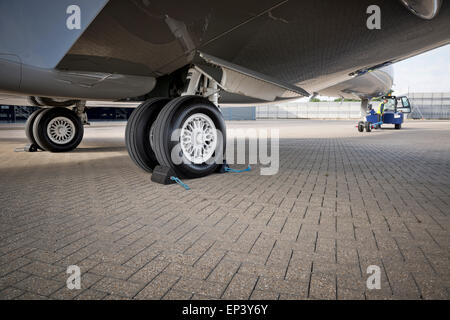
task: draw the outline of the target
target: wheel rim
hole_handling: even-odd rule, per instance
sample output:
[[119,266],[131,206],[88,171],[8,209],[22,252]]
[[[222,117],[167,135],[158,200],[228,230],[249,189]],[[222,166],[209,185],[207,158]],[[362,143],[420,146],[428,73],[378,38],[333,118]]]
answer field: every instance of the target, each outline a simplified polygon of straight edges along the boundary
[[217,145],[217,130],[211,118],[206,115],[201,113],[198,113],[191,116],[183,123],[181,131],[180,140],[181,148],[184,155],[188,160],[195,164],[200,164],[204,163],[210,159],[214,153]]
[[154,145],[154,141],[155,137],[154,133],[156,121],[155,120],[151,126],[149,133],[149,136],[150,146],[153,151],[155,147]]
[[47,127],[47,134],[50,140],[54,143],[59,145],[66,144],[73,140],[75,133],[75,126],[73,122],[69,119],[65,117],[56,117],[50,121]]

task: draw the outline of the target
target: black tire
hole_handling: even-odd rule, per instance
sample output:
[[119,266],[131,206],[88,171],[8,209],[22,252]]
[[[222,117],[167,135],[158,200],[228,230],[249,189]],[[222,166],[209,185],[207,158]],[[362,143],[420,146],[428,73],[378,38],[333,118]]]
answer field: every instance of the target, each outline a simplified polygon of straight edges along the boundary
[[396,130],[400,130],[402,125],[400,124],[395,124],[395,128]]
[[358,130],[359,132],[363,132],[364,130],[364,122],[360,121],[358,124]]
[[[65,108],[56,107],[54,108],[50,108],[38,114],[33,125],[33,134],[36,140],[37,144],[47,151],[54,152],[66,152],[74,150],[79,145],[83,138],[84,130],[82,122],[75,112]],[[63,141],[59,143],[54,142],[51,137],[48,136],[47,129],[52,120],[53,120],[59,117],[68,120],[74,125],[70,128],[74,132],[72,137],[66,142]]]
[[371,132],[372,130],[372,124],[370,122],[366,122],[365,125],[366,132]]
[[[183,96],[172,100],[167,104],[159,114],[155,124],[155,152],[158,162],[162,165],[172,168],[179,178],[199,178],[210,174],[216,171],[219,163],[222,164],[224,156],[226,143],[226,129],[223,117],[220,111],[213,103],[206,99],[195,96]],[[182,128],[186,120],[194,114],[199,114],[207,116],[213,123],[217,131],[219,131],[217,138],[217,146],[213,154],[207,161],[197,164],[189,160],[183,152],[180,145],[180,136],[172,137],[173,133]],[[171,156],[173,151],[174,157]]]
[[146,101],[139,105],[132,113],[127,123],[125,135],[125,141],[128,153],[133,162],[139,167],[145,171],[150,172],[159,164],[153,149],[152,146],[150,133],[153,125],[158,115],[162,109],[170,100],[165,98],[154,98]]
[[39,149],[43,150],[44,149],[40,146],[38,144],[34,136],[33,131],[33,126],[37,116],[42,112],[46,110],[47,109],[40,108],[32,113],[28,118],[25,125],[25,133],[28,140],[30,144],[32,144],[36,145]]

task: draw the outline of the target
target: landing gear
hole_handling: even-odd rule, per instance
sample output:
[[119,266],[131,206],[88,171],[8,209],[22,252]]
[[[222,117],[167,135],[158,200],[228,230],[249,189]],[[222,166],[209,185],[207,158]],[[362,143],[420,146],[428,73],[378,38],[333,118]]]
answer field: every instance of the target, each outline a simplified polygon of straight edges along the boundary
[[52,152],[66,152],[75,149],[80,143],[83,137],[84,130],[82,122],[75,112],[65,108],[55,107],[56,108],[43,109],[36,115],[33,124],[32,136],[31,137],[35,139],[36,143],[41,149]]
[[365,129],[368,132],[372,131],[371,130],[371,125],[370,123],[366,121],[366,119],[369,109],[371,109],[371,105],[369,105],[369,100],[367,99],[362,99],[361,102],[360,111],[361,121],[359,121],[357,127],[359,132],[364,132]]
[[396,130],[400,130],[402,126],[401,124],[395,124],[395,128]]
[[217,106],[208,100],[204,98],[196,96],[183,96],[173,100],[166,105],[158,116],[155,125],[155,133],[154,146],[156,157],[160,165],[172,168],[177,175],[184,178],[196,178],[205,176],[212,173],[217,169],[218,165],[223,163],[223,158],[225,149],[226,133],[225,124],[221,113]]
[[33,126],[35,122],[37,116],[42,112],[46,110],[47,109],[38,109],[30,115],[30,116],[27,120],[25,127],[25,133],[31,147],[30,150],[37,151],[37,149],[39,149],[43,150],[38,144],[33,134]]
[[150,99],[142,104],[134,111],[127,124],[126,133],[126,146],[131,158],[139,167],[148,172],[152,172],[157,165],[169,168],[180,178],[196,178],[205,176],[216,171],[218,165],[223,163],[223,158],[225,147],[225,124],[220,110],[210,100],[197,96],[183,96],[169,101],[163,98]]
[[217,105],[219,96],[219,85],[214,79],[196,67],[189,69],[185,89],[180,97],[172,99],[160,98],[149,99],[140,105],[132,114],[127,124],[126,133],[126,146],[131,158],[139,167],[148,172],[155,170],[153,177],[159,177],[153,181],[160,182],[167,180],[168,173],[179,178],[196,178],[205,176],[216,171],[219,165],[223,166],[226,140],[226,129],[223,117]]
[[42,97],[29,96],[29,101],[31,104],[42,108],[36,111],[28,118],[25,128],[25,132],[30,144],[25,147],[25,151],[37,151],[38,149],[53,152],[63,152],[70,151],[76,148],[82,140],[84,132],[83,125],[88,123],[85,111],[85,101],[81,100],[65,100]]
[[152,172],[155,167],[159,164],[153,148],[154,132],[154,124],[157,117],[163,108],[170,100],[163,98],[154,98],[143,102],[131,115],[127,123],[125,137],[126,146],[131,159],[140,168],[148,172]]

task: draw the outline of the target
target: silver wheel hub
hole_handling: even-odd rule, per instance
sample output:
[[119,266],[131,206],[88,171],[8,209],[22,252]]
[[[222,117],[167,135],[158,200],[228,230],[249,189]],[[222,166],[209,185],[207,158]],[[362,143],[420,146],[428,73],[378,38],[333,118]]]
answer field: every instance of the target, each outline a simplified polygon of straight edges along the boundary
[[57,117],[52,119],[47,126],[47,134],[50,140],[56,144],[66,144],[73,140],[75,136],[75,126],[73,122],[69,119],[65,117]]
[[181,131],[180,140],[181,148],[184,155],[190,162],[197,164],[201,164],[209,160],[214,153],[217,145],[217,132],[213,120],[206,115],[201,113],[198,113],[191,116],[183,123]]

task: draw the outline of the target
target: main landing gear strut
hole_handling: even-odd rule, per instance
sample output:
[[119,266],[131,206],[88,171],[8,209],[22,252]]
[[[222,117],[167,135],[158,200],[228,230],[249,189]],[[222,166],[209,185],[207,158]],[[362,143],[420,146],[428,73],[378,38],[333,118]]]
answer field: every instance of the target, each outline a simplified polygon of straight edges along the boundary
[[223,117],[217,105],[218,95],[217,84],[210,78],[193,67],[189,71],[188,78],[189,82],[187,88],[181,97],[172,99],[162,98],[153,98],[144,102],[133,112],[128,121],[126,131],[126,144],[129,155],[136,165],[148,172],[152,172],[158,166],[166,168],[174,175],[181,178],[196,178],[208,175],[217,170],[219,165],[223,165],[223,158],[225,150],[226,129]]

